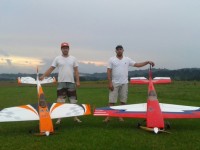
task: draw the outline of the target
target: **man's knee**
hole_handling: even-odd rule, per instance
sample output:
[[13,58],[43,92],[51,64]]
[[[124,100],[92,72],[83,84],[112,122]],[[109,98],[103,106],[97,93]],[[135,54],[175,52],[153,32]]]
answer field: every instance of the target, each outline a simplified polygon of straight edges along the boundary
[[57,101],[59,103],[65,103],[66,99],[66,96],[58,96]]
[[68,92],[69,102],[73,104],[77,103],[77,100],[76,89],[68,89]]
[[75,97],[69,97],[69,100],[71,104],[76,104],[78,102]]

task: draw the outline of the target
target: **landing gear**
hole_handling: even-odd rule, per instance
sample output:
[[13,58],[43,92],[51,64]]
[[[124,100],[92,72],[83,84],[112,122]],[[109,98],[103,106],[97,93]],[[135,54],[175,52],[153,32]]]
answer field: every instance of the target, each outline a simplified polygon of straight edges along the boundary
[[142,121],[137,123],[137,128],[141,128],[139,127],[143,125],[146,123],[146,120],[144,120]]
[[141,124],[139,123],[137,123],[137,128],[140,128]]
[[171,127],[169,122],[167,121],[166,120],[165,125],[166,129],[170,129]]
[[151,127],[147,127],[146,124],[146,120],[141,121],[143,122],[138,122],[137,124],[137,128],[139,128],[143,129],[147,131],[152,131],[157,134],[159,132],[170,133],[172,133],[165,130],[166,129],[170,129],[170,123],[166,121],[165,124],[165,128],[161,128],[153,127],[155,128]]

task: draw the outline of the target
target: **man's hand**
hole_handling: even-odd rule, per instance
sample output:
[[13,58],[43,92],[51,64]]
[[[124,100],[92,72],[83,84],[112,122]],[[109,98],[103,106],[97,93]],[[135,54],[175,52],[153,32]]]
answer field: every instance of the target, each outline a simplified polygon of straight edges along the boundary
[[78,82],[80,81],[76,82],[76,86],[79,87],[80,87],[80,82]]
[[43,75],[39,77],[39,81],[40,79],[42,81],[45,77]]
[[155,64],[153,61],[149,61],[149,63],[152,67],[156,65]]
[[114,89],[113,84],[111,83],[109,83],[108,87],[112,92]]

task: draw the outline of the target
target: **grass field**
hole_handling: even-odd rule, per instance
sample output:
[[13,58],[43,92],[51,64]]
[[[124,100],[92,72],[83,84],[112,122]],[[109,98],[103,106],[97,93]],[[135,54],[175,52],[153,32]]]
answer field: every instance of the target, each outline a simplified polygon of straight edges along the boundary
[[[196,150],[200,150],[200,119],[168,120],[171,125],[171,129],[169,131],[173,134],[159,133],[157,135],[137,128],[137,123],[143,120],[135,119],[125,119],[125,122],[119,122],[117,118],[113,118],[110,123],[104,123],[101,121],[105,118],[99,117],[95,117],[91,116],[81,116],[82,123],[75,123],[72,118],[65,118],[60,125],[55,126],[57,134],[48,137],[44,136],[40,137],[30,134],[29,131],[38,129],[38,121],[20,122],[0,123],[0,150],[10,150],[14,149],[21,150],[27,150],[32,149],[37,150],[39,149],[44,150],[51,149],[58,150],[56,149],[75,150],[104,150],[102,149],[111,150],[119,149],[127,150],[132,149],[143,150],[182,150],[187,149]],[[155,85],[159,101],[163,103],[168,103],[184,105],[200,106],[200,82],[184,82],[178,81],[168,85]],[[13,82],[0,82],[0,109],[7,107],[37,103],[37,99],[36,88],[33,86],[19,86]],[[108,101],[108,91],[106,82],[82,82],[81,86],[78,90],[78,95],[79,103],[89,103],[93,107],[102,107],[107,105]],[[147,85],[130,85],[129,92],[128,104],[146,102],[147,94]],[[56,98],[56,85],[43,86],[47,102],[55,102]],[[54,125],[56,120],[53,119]]]

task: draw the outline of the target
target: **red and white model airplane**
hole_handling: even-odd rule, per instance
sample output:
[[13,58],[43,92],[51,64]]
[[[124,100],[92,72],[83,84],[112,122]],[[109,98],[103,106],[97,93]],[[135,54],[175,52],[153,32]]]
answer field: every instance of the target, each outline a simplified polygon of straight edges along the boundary
[[139,77],[131,78],[130,82],[132,83],[130,84],[148,84],[148,94],[147,103],[133,104],[127,105],[113,106],[100,108],[96,108],[94,112],[94,116],[107,116],[114,117],[141,118],[145,119],[146,123],[146,126],[141,126],[141,124],[138,124],[139,127],[148,131],[152,131],[156,133],[161,132],[168,132],[164,130],[165,126],[164,119],[168,119],[187,118],[200,118],[200,107],[178,105],[159,103],[156,92],[154,86],[154,84],[161,84],[170,83],[171,79],[168,77],[157,77],[153,79],[152,78],[152,72],[151,67],[150,65],[149,74],[149,80],[144,77]]
[[44,84],[56,82],[55,78],[50,77],[45,79],[41,81],[40,82],[39,77],[38,68],[37,70],[37,76],[36,81],[34,78],[30,77],[24,77],[18,78],[18,82],[19,84],[23,83],[28,84],[36,84],[37,86],[38,99],[38,103],[34,105],[25,105],[7,108],[2,109],[0,112],[0,122],[5,122],[24,121],[39,120],[39,128],[40,132],[39,135],[44,135],[48,136],[50,134],[54,133],[53,122],[52,124],[52,119],[68,117],[76,116],[87,115],[91,114],[90,105],[86,104],[80,104],[82,105],[63,103],[65,104],[57,103],[48,103],[46,102],[43,90],[40,84]]

